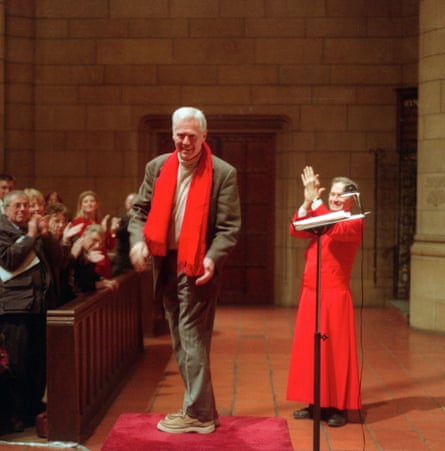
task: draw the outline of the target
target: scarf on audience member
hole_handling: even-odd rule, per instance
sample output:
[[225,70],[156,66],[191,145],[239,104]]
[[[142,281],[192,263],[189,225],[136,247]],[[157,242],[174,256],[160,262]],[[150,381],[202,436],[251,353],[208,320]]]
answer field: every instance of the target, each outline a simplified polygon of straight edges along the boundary
[[[213,171],[211,151],[209,146],[204,142],[199,161],[192,178],[186,202],[184,216],[178,243],[178,273],[183,272],[190,277],[203,275],[203,261],[206,250],[206,237]],[[151,254],[155,256],[165,256],[167,252],[167,241],[170,218],[172,213],[176,189],[178,169],[178,150],[176,149],[167,159],[161,169],[159,177],[155,183],[150,211],[143,229],[144,236]]]

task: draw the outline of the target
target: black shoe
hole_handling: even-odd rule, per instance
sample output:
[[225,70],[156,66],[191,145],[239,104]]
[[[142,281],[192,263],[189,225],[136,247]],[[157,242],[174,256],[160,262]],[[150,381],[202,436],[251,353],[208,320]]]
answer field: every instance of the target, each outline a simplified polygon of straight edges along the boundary
[[314,406],[310,405],[309,406],[303,409],[294,411],[293,414],[293,418],[296,419],[312,419],[313,417],[313,407]]
[[328,426],[331,427],[341,427],[347,424],[346,414],[345,411],[341,411],[337,409],[332,409],[332,410],[327,421]]

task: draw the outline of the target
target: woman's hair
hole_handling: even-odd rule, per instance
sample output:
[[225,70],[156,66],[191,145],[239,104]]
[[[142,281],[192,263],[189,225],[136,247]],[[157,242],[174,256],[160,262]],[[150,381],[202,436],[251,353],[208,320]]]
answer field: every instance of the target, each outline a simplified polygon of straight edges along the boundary
[[45,200],[47,204],[49,200],[54,193],[57,200],[57,203],[61,203],[63,202],[61,197],[57,191],[51,191],[45,196]]
[[82,203],[85,197],[90,196],[94,197],[97,203],[97,209],[94,220],[98,223],[102,218],[100,210],[100,201],[98,196],[94,191],[90,190],[86,190],[79,194],[77,205],[76,217],[85,217],[82,208]]
[[34,188],[25,188],[24,191],[25,193],[28,197],[30,201],[35,200],[42,204],[43,205],[45,205],[45,199],[42,193],[38,190]]
[[60,203],[55,203],[47,206],[45,210],[45,215],[50,215],[62,213],[67,219],[68,217],[68,210],[66,206],[64,204]]
[[344,191],[345,193],[352,192],[358,192],[358,184],[351,179],[347,177],[341,176],[337,176],[339,177],[334,177],[332,180],[331,186],[335,184],[336,183],[343,183],[345,186]]
[[174,111],[172,115],[172,128],[173,134],[175,133],[177,122],[182,119],[192,118],[196,118],[200,123],[201,131],[204,132],[207,130],[207,123],[206,118],[203,112],[197,108],[191,107],[181,107]]

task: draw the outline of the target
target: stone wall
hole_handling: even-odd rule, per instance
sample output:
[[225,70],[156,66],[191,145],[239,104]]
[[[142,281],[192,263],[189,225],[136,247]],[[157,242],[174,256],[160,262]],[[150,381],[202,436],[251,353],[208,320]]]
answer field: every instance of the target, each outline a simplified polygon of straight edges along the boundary
[[[143,172],[140,152],[139,123],[148,114],[169,115],[179,105],[190,104],[200,107],[209,115],[287,115],[289,126],[277,136],[276,167],[275,302],[284,305],[296,303],[304,244],[287,237],[288,217],[301,200],[300,173],[305,164],[312,164],[321,175],[324,184],[329,185],[330,178],[341,173],[358,180],[366,209],[392,210],[394,205],[375,205],[375,148],[384,149],[390,162],[396,159],[396,88],[417,86],[418,30],[418,0],[245,0],[15,0],[6,4],[6,78],[4,167],[17,176],[19,185],[36,187],[45,193],[53,189],[58,191],[73,210],[78,194],[85,189],[93,189],[99,194],[105,211],[115,214],[121,211],[125,195],[139,186]],[[367,294],[366,304],[381,304],[392,288],[392,262],[386,257],[392,250],[391,230],[396,226],[389,223],[389,239],[375,243],[376,224],[368,222],[363,253],[364,281]],[[375,282],[376,252],[378,261],[388,265]],[[360,294],[360,269],[358,265],[353,282],[355,293]]]

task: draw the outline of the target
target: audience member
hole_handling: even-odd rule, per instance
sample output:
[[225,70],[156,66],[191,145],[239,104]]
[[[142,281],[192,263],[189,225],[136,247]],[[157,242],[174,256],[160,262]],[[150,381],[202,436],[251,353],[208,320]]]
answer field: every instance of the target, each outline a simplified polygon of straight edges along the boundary
[[9,432],[23,432],[25,425],[34,424],[36,416],[45,408],[41,401],[46,381],[46,309],[54,304],[54,294],[51,277],[51,273],[46,256],[47,230],[45,222],[39,214],[31,215],[28,198],[24,191],[11,191],[4,198],[5,214],[0,216],[0,331],[3,335],[9,360],[8,378],[5,386],[6,395],[1,401],[1,408],[5,410],[8,420]]
[[[49,231],[54,238],[58,241],[62,241],[64,244],[68,245],[68,243],[64,241],[64,231],[68,223],[68,209],[64,204],[60,203],[53,203],[46,206],[45,211],[45,215],[48,221],[48,227]],[[83,225],[79,225],[76,230],[79,230]]]
[[32,216],[33,214],[43,215],[45,208],[45,200],[43,194],[38,190],[34,188],[26,188],[24,191],[28,197],[29,201],[29,208]]
[[14,189],[15,183],[15,179],[12,175],[6,174],[0,174],[0,214],[4,213],[3,204],[4,197],[11,191]]
[[92,224],[87,226],[81,237],[78,238],[74,243],[71,250],[72,257],[74,258],[74,283],[76,291],[81,292],[87,292],[94,291],[101,288],[109,288],[113,290],[118,289],[118,284],[116,280],[110,278],[106,278],[97,272],[97,263],[104,259],[103,246],[104,248],[105,232],[100,224]]
[[125,200],[125,213],[120,218],[118,227],[116,231],[117,244],[116,245],[115,254],[112,260],[112,274],[117,275],[125,270],[133,268],[129,256],[130,245],[129,244],[129,233],[127,229],[129,221],[129,212],[138,193],[129,193]]
[[116,242],[116,232],[118,225],[118,218],[112,218],[110,223],[110,215],[102,216],[100,208],[99,196],[94,192],[90,190],[81,193],[78,199],[76,216],[72,221],[72,225],[82,224],[82,227],[76,236],[78,237],[82,235],[87,226],[95,224],[101,225],[105,233],[103,244],[101,251],[105,257],[96,263],[96,272],[101,276],[107,279],[112,278],[112,267],[110,258],[107,252],[114,249]]
[[56,307],[64,304],[75,297],[74,290],[70,283],[70,267],[71,253],[72,237],[76,235],[82,227],[82,223],[75,226],[68,222],[68,212],[67,208],[64,204],[54,203],[46,207],[45,214],[48,224],[48,229],[49,235],[52,239],[52,247],[48,257],[53,273],[53,277],[57,296]]
[[57,191],[51,191],[53,192],[49,192],[45,197],[45,202],[46,206],[47,206],[58,203],[59,204],[63,204],[63,201],[61,197]]

